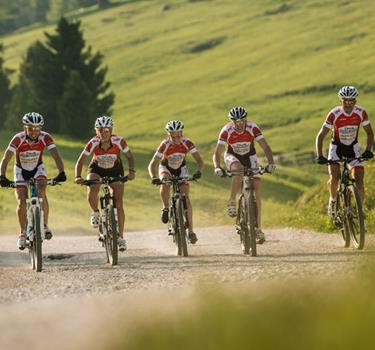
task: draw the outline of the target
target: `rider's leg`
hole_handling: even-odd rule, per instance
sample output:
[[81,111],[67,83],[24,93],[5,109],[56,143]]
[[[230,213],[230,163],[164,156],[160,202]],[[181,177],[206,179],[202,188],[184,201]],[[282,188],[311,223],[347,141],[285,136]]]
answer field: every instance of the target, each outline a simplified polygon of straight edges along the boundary
[[15,195],[17,200],[17,208],[16,210],[18,218],[20,229],[20,233],[25,232],[26,222],[26,200],[28,196],[28,192],[27,187],[23,186],[17,186],[15,191]]
[[[41,198],[42,198],[43,207],[44,217],[43,216],[45,226],[48,226],[49,209],[49,205],[48,200],[46,194],[46,184],[41,183],[37,185],[38,197]],[[43,178],[39,178],[37,179],[41,179]]]
[[[87,197],[90,206],[93,212],[98,211],[98,197],[100,188],[100,184],[96,184],[88,186]],[[101,179],[99,175],[95,173],[89,173],[87,179],[92,180],[96,179],[97,180]]]
[[362,205],[365,197],[364,180],[364,167],[362,166],[356,166],[352,168],[352,176],[354,177],[359,194]]
[[[241,187],[242,178],[243,176],[239,174],[236,174],[232,176],[231,190],[229,201],[234,202],[235,202],[236,198],[237,195]],[[233,162],[230,167],[229,171],[238,171],[244,168],[240,162]]]
[[338,186],[338,185],[340,178],[340,165],[338,164],[329,164],[328,167],[329,177],[328,184],[327,182],[330,195],[330,199],[334,202],[336,197]]
[[115,182],[117,183],[112,183],[111,186],[113,189],[113,194],[117,210],[118,216],[119,235],[122,239],[124,236],[124,232],[125,216],[123,204],[124,184],[120,182]]
[[193,211],[191,203],[189,196],[189,184],[182,184],[180,187],[181,190],[185,195],[187,207],[187,212],[188,228],[189,232],[193,232]]

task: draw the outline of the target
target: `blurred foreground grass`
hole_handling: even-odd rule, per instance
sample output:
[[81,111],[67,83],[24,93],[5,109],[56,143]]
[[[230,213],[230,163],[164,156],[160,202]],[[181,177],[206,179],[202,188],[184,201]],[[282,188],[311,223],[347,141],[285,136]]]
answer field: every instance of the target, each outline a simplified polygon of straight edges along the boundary
[[[374,299],[375,281],[375,264],[373,263],[361,268],[364,272],[355,278],[351,277],[346,280],[319,281],[312,279],[298,281],[254,283],[238,288],[214,288],[194,293],[191,300],[184,300],[172,311],[157,313],[153,307],[148,316],[139,323],[135,320],[131,334],[125,337],[123,332],[118,334],[111,346],[107,345],[107,349],[203,349],[210,350],[250,348],[259,349],[374,349],[375,303]],[[157,306],[163,310],[163,305]]]

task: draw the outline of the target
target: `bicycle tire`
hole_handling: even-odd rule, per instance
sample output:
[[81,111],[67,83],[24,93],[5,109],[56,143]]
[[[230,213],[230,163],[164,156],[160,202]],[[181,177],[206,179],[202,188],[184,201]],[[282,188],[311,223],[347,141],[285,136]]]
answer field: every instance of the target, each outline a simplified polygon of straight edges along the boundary
[[36,208],[34,214],[34,227],[33,248],[33,253],[35,257],[35,271],[37,272],[41,272],[42,270],[42,246],[41,227],[41,223],[40,212],[39,208]]
[[243,195],[241,195],[238,202],[237,221],[237,223],[240,228],[240,238],[241,246],[243,254],[247,255],[250,254],[250,240],[248,228],[247,223],[247,217],[245,199]]
[[256,204],[254,200],[249,196],[247,201],[248,209],[247,211],[248,217],[247,223],[248,227],[250,243],[251,255],[253,257],[257,256],[256,234]]
[[181,199],[179,197],[176,202],[177,214],[177,222],[179,239],[178,239],[181,251],[181,255],[185,257],[189,256],[188,255],[187,243],[186,230],[184,219],[184,214],[183,205],[184,205]]
[[363,212],[361,203],[358,191],[355,185],[351,185],[347,187],[346,196],[346,210],[348,225],[353,246],[358,250],[362,250],[364,246],[365,242],[365,229]]
[[350,230],[349,230],[347,218],[345,214],[345,211],[344,207],[345,203],[345,199],[343,193],[337,192],[336,198],[336,202],[335,211],[333,222],[335,226],[339,228],[343,239],[344,241],[344,247],[346,248],[350,246],[351,237],[350,236]]
[[107,234],[105,239],[107,254],[108,254],[109,262],[112,266],[114,266],[118,264],[118,234],[117,223],[113,206],[111,204],[107,209],[107,222],[106,220],[107,228]]

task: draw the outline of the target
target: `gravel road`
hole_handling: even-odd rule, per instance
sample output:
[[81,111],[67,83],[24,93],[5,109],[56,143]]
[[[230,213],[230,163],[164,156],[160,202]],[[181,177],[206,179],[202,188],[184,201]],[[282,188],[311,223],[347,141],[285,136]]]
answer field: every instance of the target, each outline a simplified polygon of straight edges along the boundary
[[[63,349],[61,336],[74,340],[69,348],[76,349],[84,348],[91,339],[76,331],[83,328],[92,335],[100,324],[97,320],[98,305],[105,305],[101,318],[102,323],[108,316],[122,318],[117,304],[126,305],[134,314],[151,303],[155,308],[155,300],[167,299],[178,290],[179,298],[187,297],[197,286],[224,284],[230,285],[261,281],[307,278],[311,277],[326,279],[341,278],[360,269],[361,265],[366,258],[375,256],[375,235],[368,235],[364,252],[343,248],[341,236],[334,234],[323,234],[286,228],[266,231],[267,242],[258,249],[259,256],[255,258],[242,255],[238,236],[231,227],[197,228],[198,244],[189,247],[190,257],[184,258],[175,256],[175,248],[164,230],[128,233],[128,251],[120,255],[119,266],[113,267],[105,263],[105,253],[95,236],[57,236],[43,245],[44,269],[42,273],[36,273],[30,270],[28,252],[17,252],[15,236],[0,236],[0,330],[0,348],[22,348],[26,343],[28,349]],[[54,335],[35,344],[35,335],[38,331]],[[35,310],[38,314],[38,324],[30,327]],[[24,332],[19,337],[21,328]],[[100,342],[95,345],[100,349]]]

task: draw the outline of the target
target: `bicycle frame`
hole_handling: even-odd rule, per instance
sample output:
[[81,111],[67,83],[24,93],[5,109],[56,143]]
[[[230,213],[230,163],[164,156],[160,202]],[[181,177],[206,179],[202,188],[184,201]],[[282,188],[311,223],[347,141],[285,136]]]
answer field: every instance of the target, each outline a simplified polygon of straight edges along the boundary
[[177,249],[177,255],[181,256],[188,256],[187,244],[188,240],[188,234],[186,230],[189,226],[189,223],[187,213],[187,202],[185,193],[182,192],[180,186],[182,183],[190,181],[197,181],[192,177],[180,177],[172,176],[171,178],[163,179],[160,184],[172,185],[172,192],[170,210],[170,218],[168,232],[173,235],[173,240],[176,245]]
[[236,230],[240,235],[241,244],[243,253],[247,255],[251,252],[251,256],[257,256],[256,235],[258,227],[258,214],[257,201],[254,184],[254,175],[263,175],[266,171],[266,169],[261,167],[255,168],[244,167],[243,169],[236,171],[226,172],[227,176],[231,177],[235,175],[242,175],[243,177],[241,187],[241,192],[237,204]]

